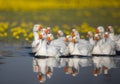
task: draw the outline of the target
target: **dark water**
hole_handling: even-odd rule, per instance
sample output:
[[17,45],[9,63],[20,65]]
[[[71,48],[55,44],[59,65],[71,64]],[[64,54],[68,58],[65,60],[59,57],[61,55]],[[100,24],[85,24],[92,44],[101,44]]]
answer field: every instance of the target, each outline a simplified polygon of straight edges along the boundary
[[[10,45],[5,45],[0,47],[0,84],[37,84],[41,83],[40,80],[41,78],[45,84],[120,84],[120,58],[119,56],[111,57],[106,56],[104,57],[98,56],[100,57],[82,57],[76,58],[78,57],[72,58],[35,58],[31,55],[29,54],[31,51],[31,49],[23,46],[17,45],[16,46]],[[96,75],[95,77],[93,73],[95,69],[97,69],[100,68],[100,71],[97,76]],[[108,73],[106,74],[104,74],[104,67],[107,67],[108,69]],[[48,72],[46,76],[46,73],[48,70],[49,71],[49,75]],[[38,78],[38,74],[39,76],[39,81]],[[44,80],[45,79],[47,80]]]

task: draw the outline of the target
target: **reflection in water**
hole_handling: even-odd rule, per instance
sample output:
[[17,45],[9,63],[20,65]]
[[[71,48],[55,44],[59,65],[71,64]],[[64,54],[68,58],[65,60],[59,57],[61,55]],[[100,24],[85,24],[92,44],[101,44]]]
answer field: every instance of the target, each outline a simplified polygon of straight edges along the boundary
[[33,58],[33,71],[38,73],[37,77],[40,82],[45,82],[46,80],[46,76],[48,79],[49,77],[50,79],[53,74],[54,67],[57,67],[58,64],[56,58],[44,58],[40,59],[36,58]]
[[115,67],[115,64],[113,60],[113,57],[109,57],[105,56],[107,57],[93,57],[94,70],[93,74],[94,72],[94,76],[97,76],[102,73],[102,70],[104,74],[108,74],[108,70],[110,70],[110,69]]
[[55,67],[58,68],[64,68],[65,73],[66,75],[70,74],[75,77],[76,76],[79,74],[79,69],[86,67],[91,67],[95,68],[93,70],[93,74],[95,77],[99,75],[103,72],[104,74],[108,74],[108,73],[111,68],[115,68],[116,66],[116,61],[113,59],[116,57],[101,56],[97,57],[99,56],[95,56],[90,58],[85,57],[81,57],[77,58],[78,57],[72,58],[66,58],[68,57],[64,58],[33,58],[33,71],[37,73],[37,77],[40,82],[45,82],[47,78],[48,79],[51,78],[53,74],[54,69]]
[[[72,76],[76,76],[79,72],[80,67],[86,67],[91,65],[90,60],[86,58],[66,58],[66,66],[65,64],[64,69],[66,74],[71,74]],[[65,59],[64,57],[63,59]]]

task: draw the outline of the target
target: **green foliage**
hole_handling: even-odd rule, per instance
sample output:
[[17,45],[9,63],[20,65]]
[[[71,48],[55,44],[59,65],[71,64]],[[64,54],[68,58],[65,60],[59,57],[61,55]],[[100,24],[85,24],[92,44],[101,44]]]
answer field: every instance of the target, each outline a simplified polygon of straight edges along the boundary
[[56,35],[57,30],[62,29],[65,34],[66,35],[71,33],[71,29],[74,28],[76,28],[79,32],[81,34],[81,38],[85,38],[85,33],[86,35],[87,31],[91,31],[94,32],[96,27],[101,25],[102,26],[106,27],[105,28],[109,25],[111,25],[115,28],[115,32],[116,34],[120,34],[120,0],[0,0],[0,40],[2,41],[6,40],[5,41],[11,40],[9,41],[24,41],[32,41],[33,37],[32,30],[33,25],[36,24],[42,24],[44,28],[45,27],[50,26],[52,29],[53,34]]
[[73,9],[88,8],[97,8],[106,7],[110,7],[119,8],[120,6],[120,0],[0,0],[0,10],[12,10],[17,11],[21,10],[28,11],[36,10],[45,9]]

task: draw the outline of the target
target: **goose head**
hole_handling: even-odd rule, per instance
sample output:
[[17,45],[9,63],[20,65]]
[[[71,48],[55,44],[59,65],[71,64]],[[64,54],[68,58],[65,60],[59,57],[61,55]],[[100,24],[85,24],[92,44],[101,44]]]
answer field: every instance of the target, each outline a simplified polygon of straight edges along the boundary
[[98,76],[98,72],[97,74],[98,71],[96,67],[93,72],[93,73],[94,76]]
[[103,67],[104,73],[104,74],[108,74],[108,67],[103,66],[105,67]]
[[45,32],[41,32],[39,36],[39,39],[46,39],[47,36]]
[[71,69],[72,71],[71,67],[67,66],[65,66],[64,70],[66,74],[67,74],[71,73]]
[[79,35],[78,31],[76,29],[72,29],[71,37],[72,35],[72,37],[77,36]]
[[100,38],[99,34],[95,34],[93,38],[93,40],[98,41]]
[[96,33],[104,33],[105,31],[103,26],[98,26],[96,30]]
[[47,41],[49,42],[54,39],[53,35],[52,34],[48,34],[47,37]]
[[65,39],[66,42],[71,42],[72,40],[72,36],[71,35],[67,35]]
[[46,76],[45,75],[40,73],[40,75],[39,73],[37,77],[40,83],[44,83],[46,80]]
[[77,30],[76,29],[72,29],[71,36],[75,35],[74,34]]
[[51,78],[52,74],[53,74],[50,68],[51,67],[47,67],[46,72],[47,77],[50,78]]
[[57,33],[57,37],[61,37],[65,35],[64,34],[62,30],[59,30]]
[[42,33],[44,32],[47,36],[48,33],[48,30],[44,28],[41,30],[41,34]]
[[108,32],[110,33],[114,33],[114,30],[112,26],[108,26],[107,29]]
[[109,37],[109,33],[107,32],[105,32],[104,37],[105,38],[107,39]]
[[77,30],[73,28],[72,31],[73,32],[77,31]]
[[78,39],[75,35],[72,39],[73,44],[74,43],[77,43],[78,41]]
[[93,37],[93,33],[90,31],[89,31],[86,36],[88,38],[89,38]]
[[33,30],[34,32],[41,31],[42,27],[41,25],[37,24],[35,26],[34,24]]
[[72,73],[71,71],[72,76],[76,76],[78,74],[78,70],[74,68],[72,68]]
[[47,29],[48,35],[51,31],[51,27],[47,27]]

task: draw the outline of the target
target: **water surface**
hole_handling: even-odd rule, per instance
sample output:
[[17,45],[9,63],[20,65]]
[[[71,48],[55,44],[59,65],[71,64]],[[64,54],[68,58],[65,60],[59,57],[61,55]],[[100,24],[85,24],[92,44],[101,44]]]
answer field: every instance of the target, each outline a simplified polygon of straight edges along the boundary
[[[46,80],[42,81],[46,84],[87,84],[120,84],[120,58],[119,56],[111,57],[105,56],[107,57],[100,57],[102,56],[96,57],[92,57],[66,58],[34,58],[33,55],[30,55],[31,49],[23,46],[18,45],[20,46],[14,45],[16,46],[10,45],[5,45],[0,47],[0,84],[37,84],[41,83],[39,79],[38,81],[38,75],[43,74]],[[97,68],[101,67],[100,73],[96,76],[93,75],[95,68]],[[108,74],[104,74],[104,66],[108,67]],[[52,75],[47,75],[46,73],[47,69],[49,71],[51,71]],[[100,62],[96,62],[96,60],[98,61]]]

